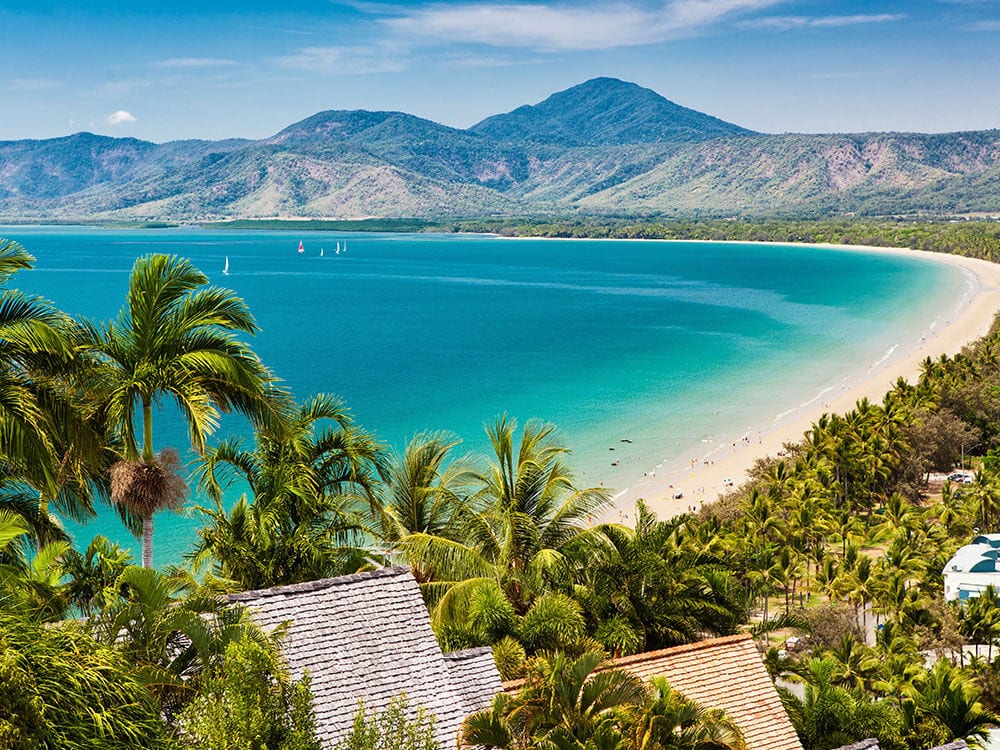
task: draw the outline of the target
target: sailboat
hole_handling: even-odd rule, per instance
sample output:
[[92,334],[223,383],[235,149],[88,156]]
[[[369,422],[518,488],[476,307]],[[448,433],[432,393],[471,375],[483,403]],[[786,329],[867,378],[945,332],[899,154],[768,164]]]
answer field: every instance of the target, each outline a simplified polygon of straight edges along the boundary
[[324,248],[321,248],[320,254],[320,257],[324,257]]
[[336,254],[340,254],[341,250],[340,243],[338,240],[336,248]]
[[227,255],[225,259],[225,264],[222,272],[224,276],[225,275],[229,275],[229,258]]
[[298,253],[304,253],[304,245],[302,241],[300,239],[300,242],[298,246]]

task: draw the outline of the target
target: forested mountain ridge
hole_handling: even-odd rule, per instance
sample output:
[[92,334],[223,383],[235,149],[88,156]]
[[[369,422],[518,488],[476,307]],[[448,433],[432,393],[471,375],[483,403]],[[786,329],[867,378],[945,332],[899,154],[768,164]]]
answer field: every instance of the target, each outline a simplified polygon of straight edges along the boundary
[[185,220],[280,217],[447,217],[571,213],[631,215],[804,215],[1000,212],[1000,130],[939,134],[876,133],[762,135],[676,104],[646,88],[609,78],[599,78],[550,96],[545,101],[486,119],[465,131],[400,112],[325,110],[262,140],[180,141],[162,144],[82,133],[62,138],[0,142],[0,220]]
[[718,137],[752,134],[749,130],[679,105],[648,89],[612,78],[596,78],[553,95],[537,105],[524,105],[509,113],[490,117],[472,126],[471,131],[488,137],[515,142],[546,143],[564,146],[599,146],[672,142],[701,142]]

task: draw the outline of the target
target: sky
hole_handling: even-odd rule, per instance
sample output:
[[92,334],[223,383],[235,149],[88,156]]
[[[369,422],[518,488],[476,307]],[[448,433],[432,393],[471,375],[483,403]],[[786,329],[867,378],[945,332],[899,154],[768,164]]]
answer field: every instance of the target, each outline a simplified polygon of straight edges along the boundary
[[764,132],[955,131],[1000,128],[1000,0],[568,0],[564,2],[440,0],[405,2],[314,0],[174,0],[170,3],[147,0],[0,0],[0,140],[58,137],[82,131],[161,142],[181,139],[264,138],[316,112],[333,109],[400,110],[461,129],[600,75],[639,83],[682,105]]

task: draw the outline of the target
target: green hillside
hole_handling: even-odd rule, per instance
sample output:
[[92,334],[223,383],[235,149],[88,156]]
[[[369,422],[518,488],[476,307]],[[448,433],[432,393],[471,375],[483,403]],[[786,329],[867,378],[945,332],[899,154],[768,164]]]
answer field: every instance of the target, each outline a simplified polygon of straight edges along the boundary
[[538,215],[546,213],[633,216],[907,215],[1000,212],[1000,131],[939,134],[870,133],[837,135],[759,134],[680,106],[636,84],[601,77],[460,131],[407,113],[332,110],[318,113],[262,140],[182,141],[161,144],[82,133],[58,139],[0,142],[0,221],[189,221],[245,219],[447,218]]

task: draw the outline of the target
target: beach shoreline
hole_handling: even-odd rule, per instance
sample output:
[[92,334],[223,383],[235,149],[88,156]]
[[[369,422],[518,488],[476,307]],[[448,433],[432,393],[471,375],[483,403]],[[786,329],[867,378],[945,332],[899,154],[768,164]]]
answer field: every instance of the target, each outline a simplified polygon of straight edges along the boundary
[[773,423],[749,426],[735,441],[695,445],[674,462],[651,468],[642,479],[615,494],[612,505],[600,520],[629,523],[636,501],[640,499],[661,518],[670,518],[700,507],[744,483],[747,472],[758,459],[777,456],[786,442],[798,442],[823,413],[847,413],[864,397],[878,404],[901,376],[912,383],[919,374],[921,361],[945,354],[951,356],[987,333],[1000,306],[1000,264],[955,255],[924,252],[909,249],[809,243],[736,243],[741,244],[773,244],[912,257],[916,254],[931,261],[957,267],[966,275],[967,284],[961,299],[941,310],[940,325],[934,322],[912,346],[900,341],[861,376],[843,380],[803,403],[783,405]]

